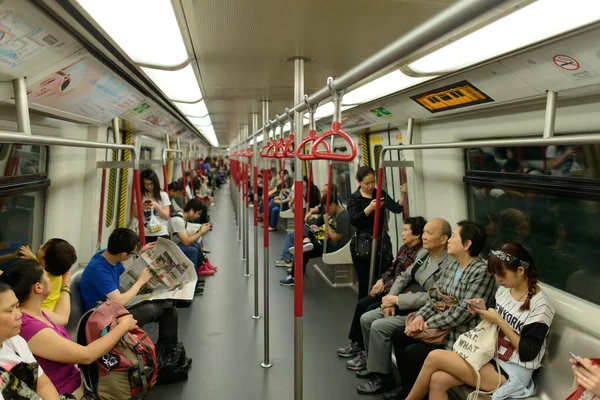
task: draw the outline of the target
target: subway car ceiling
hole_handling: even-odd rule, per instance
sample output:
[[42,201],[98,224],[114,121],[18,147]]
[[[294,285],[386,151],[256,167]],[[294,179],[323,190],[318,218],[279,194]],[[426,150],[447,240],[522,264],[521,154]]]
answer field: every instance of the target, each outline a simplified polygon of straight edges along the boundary
[[[273,69],[275,77],[266,81],[261,93],[243,86],[249,78],[246,70],[242,78],[230,77],[232,84],[240,82],[241,87],[234,87],[228,99],[216,88],[209,88],[215,97],[205,96],[211,69],[220,64],[218,60],[207,66],[209,55],[195,54],[205,43],[198,40],[200,34],[198,4],[189,1],[173,2],[173,15],[184,39],[172,47],[184,46],[184,56],[177,66],[162,66],[177,69],[198,88],[177,93],[164,86],[164,78],[151,69],[142,62],[135,62],[102,28],[102,15],[95,21],[89,16],[95,12],[89,1],[61,1],[43,0],[35,2],[6,0],[0,4],[0,10],[11,16],[13,24],[32,29],[28,37],[35,38],[40,45],[17,54],[12,62],[0,63],[0,76],[5,81],[26,75],[31,109],[44,115],[86,124],[104,125],[117,116],[126,121],[133,132],[162,138],[166,134],[194,144],[227,147],[243,125],[248,125],[248,112],[258,112],[259,100],[272,95],[271,117],[291,106],[292,64],[280,62]],[[559,99],[597,95],[600,89],[600,57],[596,39],[600,28],[593,18],[579,21],[579,28],[557,38],[545,31],[538,36],[547,40],[466,68],[458,62],[440,66],[437,72],[435,61],[437,52],[451,51],[464,35],[509,17],[519,22],[519,12],[510,13],[534,2],[513,0],[473,21],[463,30],[448,35],[371,82],[349,91],[344,98],[343,128],[348,131],[369,128],[372,132],[390,126],[404,125],[409,116],[421,121],[442,119],[459,114],[510,105],[536,105],[542,108],[546,90],[558,91]],[[307,70],[306,92],[310,93],[323,85],[327,74],[336,75],[377,50],[373,42],[388,43],[392,38],[390,29],[370,29],[370,42],[357,43],[355,57],[347,56],[337,64],[330,59],[318,59]],[[400,2],[399,9],[412,11],[412,25],[395,32],[404,31],[442,10],[453,1],[436,1],[418,5],[414,2]],[[325,103],[318,112],[318,131],[327,130],[332,110],[331,103]],[[235,56],[221,63],[228,71],[235,60],[239,71],[244,58]],[[9,85],[0,85],[0,95],[10,102],[13,88]],[[382,85],[399,89],[382,97],[368,93],[386,93],[380,90]],[[270,35],[272,41],[279,34],[277,29],[259,35]],[[93,36],[94,31],[104,33],[102,39]],[[206,80],[201,73],[209,70]],[[234,6],[228,3],[222,9]],[[89,17],[82,22],[81,15]]]

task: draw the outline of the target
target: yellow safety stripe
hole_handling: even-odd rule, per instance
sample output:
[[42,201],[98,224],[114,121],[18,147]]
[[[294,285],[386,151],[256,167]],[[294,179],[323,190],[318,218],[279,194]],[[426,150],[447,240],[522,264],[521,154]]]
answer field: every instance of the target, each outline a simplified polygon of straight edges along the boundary
[[366,129],[361,132],[361,138],[362,156],[363,159],[361,164],[372,167],[371,163],[370,150],[370,146],[368,134],[368,132]]
[[[113,224],[114,210],[115,189],[116,183],[116,170],[112,167],[109,172],[108,189],[107,193],[106,206],[106,213],[105,226],[109,227]],[[112,149],[112,161],[116,161],[117,157],[117,151]]]
[[[121,187],[119,203],[119,214],[118,227],[121,228],[125,227],[125,223],[127,211],[127,204],[129,176],[129,168],[121,169]],[[129,150],[122,150],[123,161],[130,161],[131,156]],[[125,138],[125,144],[127,145],[131,144],[131,132],[127,131],[124,136]]]

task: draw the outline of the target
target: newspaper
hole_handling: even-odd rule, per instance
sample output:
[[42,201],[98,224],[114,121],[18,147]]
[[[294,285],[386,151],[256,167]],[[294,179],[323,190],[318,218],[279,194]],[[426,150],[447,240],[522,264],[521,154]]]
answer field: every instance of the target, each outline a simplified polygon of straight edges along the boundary
[[153,277],[126,306],[131,306],[145,301],[169,299],[192,300],[197,283],[197,275],[192,262],[188,259],[177,245],[170,240],[159,238],[155,246],[143,254],[127,268],[120,278],[121,290],[127,291],[135,284],[144,268],[149,267]]

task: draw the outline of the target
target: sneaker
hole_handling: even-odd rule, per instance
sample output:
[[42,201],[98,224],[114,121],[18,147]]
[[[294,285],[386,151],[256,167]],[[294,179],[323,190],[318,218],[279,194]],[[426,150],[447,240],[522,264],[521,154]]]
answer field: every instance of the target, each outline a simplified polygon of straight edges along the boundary
[[274,265],[277,267],[289,267],[293,266],[293,263],[290,261],[282,258],[274,262]]
[[[307,252],[312,250],[313,248],[314,250],[314,246],[312,242],[303,242],[303,252]],[[288,251],[293,255],[295,250],[294,251],[294,247],[291,247]]]
[[346,362],[346,365],[347,369],[351,370],[358,371],[365,369],[366,369],[367,361],[366,351],[361,351],[356,357]]
[[285,286],[294,286],[294,278],[290,275],[288,275],[286,279],[283,279],[279,281],[280,285]]
[[356,343],[350,343],[350,344],[344,347],[337,350],[338,357],[339,356],[345,358],[351,358],[357,356],[362,350],[361,348],[356,345]]
[[291,275],[292,271],[292,267],[287,267],[289,268],[286,268],[287,273],[290,275]]
[[204,287],[200,285],[196,286],[194,294],[195,295],[202,295],[204,291]]

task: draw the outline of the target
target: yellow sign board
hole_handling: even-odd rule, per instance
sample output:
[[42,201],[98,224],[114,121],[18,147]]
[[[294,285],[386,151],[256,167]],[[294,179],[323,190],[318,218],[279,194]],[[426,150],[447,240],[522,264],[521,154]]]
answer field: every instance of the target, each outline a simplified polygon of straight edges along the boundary
[[402,133],[398,133],[397,136],[397,142],[398,144],[402,144]]
[[460,82],[410,97],[415,101],[432,113],[451,110],[452,109],[460,108],[495,101],[466,80]]
[[371,136],[370,139],[371,144],[376,145],[381,145],[382,143],[382,137],[380,136]]

